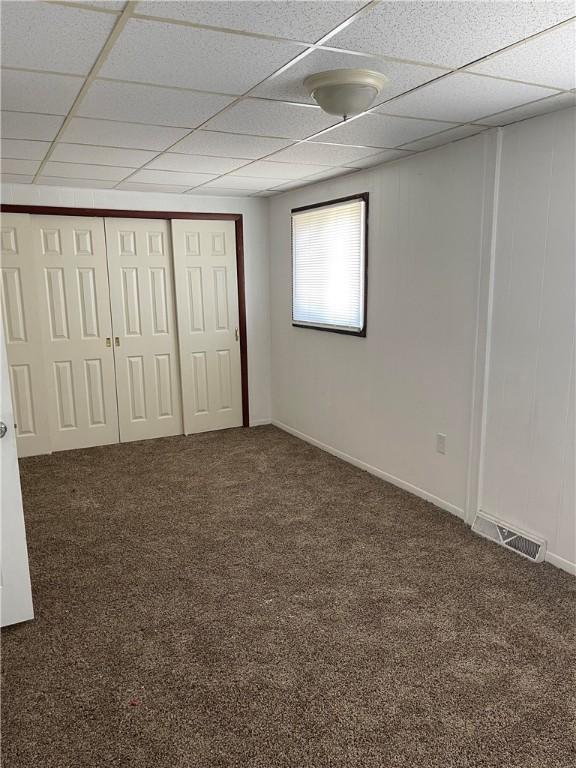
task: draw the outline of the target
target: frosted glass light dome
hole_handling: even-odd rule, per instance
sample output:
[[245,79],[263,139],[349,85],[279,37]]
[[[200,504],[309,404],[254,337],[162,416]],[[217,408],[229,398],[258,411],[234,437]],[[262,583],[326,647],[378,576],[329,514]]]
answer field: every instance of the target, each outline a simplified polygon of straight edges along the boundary
[[336,69],[314,74],[304,80],[304,85],[310,95],[327,114],[342,116],[345,119],[363,112],[370,107],[384,86],[388,82],[388,78],[380,73],[368,70],[358,69]]

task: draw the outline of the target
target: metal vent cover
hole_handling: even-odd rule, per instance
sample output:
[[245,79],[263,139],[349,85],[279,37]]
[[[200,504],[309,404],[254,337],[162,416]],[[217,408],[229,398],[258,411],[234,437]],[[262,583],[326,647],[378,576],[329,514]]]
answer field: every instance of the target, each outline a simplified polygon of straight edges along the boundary
[[499,544],[513,551],[534,562],[543,562],[547,545],[544,540],[516,528],[512,528],[502,521],[497,520],[484,512],[478,512],[472,526],[474,532]]

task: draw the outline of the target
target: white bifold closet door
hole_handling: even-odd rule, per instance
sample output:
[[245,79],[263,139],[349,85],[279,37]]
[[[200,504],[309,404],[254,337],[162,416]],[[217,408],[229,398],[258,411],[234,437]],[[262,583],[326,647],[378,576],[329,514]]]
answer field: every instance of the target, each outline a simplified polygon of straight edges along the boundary
[[118,428],[113,351],[106,341],[112,334],[108,292],[106,252],[103,219],[80,217],[32,216],[32,227],[36,266],[39,279],[39,300],[37,309],[42,327],[48,414],[51,424],[51,450],[56,451],[118,442]]
[[126,219],[5,214],[2,223],[1,297],[19,456],[142,439],[242,426],[242,395],[235,229],[233,221],[195,220]]
[[2,214],[0,266],[3,323],[6,345],[18,451],[20,457],[50,452],[50,428],[45,371],[42,326],[43,320],[39,311],[37,270],[34,255],[31,216],[22,214]]
[[172,256],[169,224],[166,220],[120,219],[105,219],[112,319],[114,338],[120,441],[127,441],[180,434],[183,430],[176,322],[173,292]]
[[235,229],[234,221],[174,219],[172,223],[176,296],[178,318],[184,423],[184,434],[242,426],[242,396],[239,333],[239,316]]

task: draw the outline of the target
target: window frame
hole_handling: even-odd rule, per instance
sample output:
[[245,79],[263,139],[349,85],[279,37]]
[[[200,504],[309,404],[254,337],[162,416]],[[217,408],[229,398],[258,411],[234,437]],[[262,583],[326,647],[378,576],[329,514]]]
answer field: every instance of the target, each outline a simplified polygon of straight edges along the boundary
[[[369,192],[363,192],[339,198],[332,199],[309,205],[292,208],[290,217],[291,269],[291,309],[292,327],[300,328],[365,338],[367,334],[368,280],[369,206]],[[293,226],[292,222],[293,214],[362,199],[364,203],[364,249],[362,269],[363,277],[363,324],[360,330],[350,330],[342,328],[326,326],[297,321],[294,318],[294,255]]]

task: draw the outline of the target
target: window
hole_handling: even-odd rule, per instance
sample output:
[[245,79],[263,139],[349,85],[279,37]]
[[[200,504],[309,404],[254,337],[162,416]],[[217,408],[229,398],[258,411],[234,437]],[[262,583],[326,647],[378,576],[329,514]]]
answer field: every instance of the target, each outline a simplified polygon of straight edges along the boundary
[[293,325],[361,336],[365,336],[366,290],[366,269],[368,193],[292,210],[293,306]]

